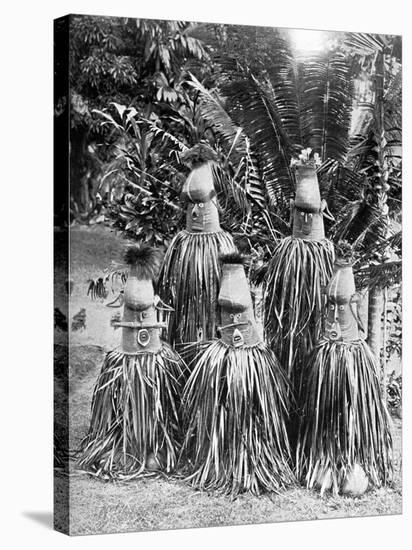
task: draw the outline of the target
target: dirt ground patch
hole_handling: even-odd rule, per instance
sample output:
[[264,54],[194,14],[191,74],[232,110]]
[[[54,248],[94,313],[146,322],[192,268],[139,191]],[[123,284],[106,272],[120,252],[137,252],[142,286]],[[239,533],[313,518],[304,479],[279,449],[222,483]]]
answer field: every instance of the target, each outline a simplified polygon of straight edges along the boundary
[[[101,481],[76,470],[74,460],[70,464],[70,534],[84,534],[215,526],[329,518],[397,514],[402,513],[401,478],[401,421],[394,418],[395,476],[393,484],[389,487],[370,491],[360,498],[320,496],[317,492],[298,487],[287,491],[280,495],[258,497],[243,495],[233,501],[228,497],[196,491],[181,481],[162,478],[149,478],[125,483]],[[70,278],[74,282],[71,296],[69,326],[73,316],[83,308],[87,314],[84,328],[71,331],[70,338],[71,345],[68,378],[70,393],[70,450],[76,450],[88,427],[92,391],[106,351],[118,344],[120,334],[110,326],[110,318],[113,312],[102,303],[91,302],[86,296],[88,277],[96,275],[110,264],[111,259],[118,259],[125,242],[108,229],[100,226],[91,228],[75,228],[71,235],[71,247]],[[58,337],[55,352],[60,361],[56,374],[58,386],[65,377],[63,337],[60,344]],[[65,277],[64,272],[60,276],[60,283],[64,289]],[[57,489],[60,481],[64,483],[63,474],[58,474]]]

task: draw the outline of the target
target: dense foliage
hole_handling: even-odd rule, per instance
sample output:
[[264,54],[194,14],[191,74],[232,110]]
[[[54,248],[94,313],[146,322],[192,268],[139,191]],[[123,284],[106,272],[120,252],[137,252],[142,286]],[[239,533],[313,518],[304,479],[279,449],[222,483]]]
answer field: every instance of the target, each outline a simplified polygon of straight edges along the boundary
[[[402,62],[400,37],[357,33],[324,33],[324,48],[314,51],[299,51],[290,32],[272,28],[82,16],[71,17],[70,77],[71,81],[71,202],[73,218],[85,221],[106,219],[135,239],[164,247],[183,224],[178,194],[189,167],[184,153],[202,142],[216,160],[215,175],[223,225],[260,264],[268,259],[275,240],[291,233],[289,204],[294,192],[294,178],[289,164],[304,147],[319,153],[321,163],[318,172],[322,195],[327,200],[331,216],[326,222],[327,233],[335,243],[344,238],[354,246],[358,259],[356,266],[358,285],[371,291],[401,284],[401,94]],[[392,330],[383,347],[398,354],[399,326],[393,343]],[[390,315],[400,317],[400,294]]]

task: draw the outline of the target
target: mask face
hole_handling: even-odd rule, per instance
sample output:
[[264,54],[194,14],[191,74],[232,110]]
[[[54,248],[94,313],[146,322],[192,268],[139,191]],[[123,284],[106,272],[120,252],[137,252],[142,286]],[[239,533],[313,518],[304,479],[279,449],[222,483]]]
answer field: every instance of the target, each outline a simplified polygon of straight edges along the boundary
[[328,297],[327,309],[325,319],[325,326],[324,337],[330,340],[349,342],[354,341],[359,339],[358,323],[357,318],[357,304],[350,299],[345,301],[341,300],[337,301],[332,297]]
[[152,280],[143,280],[139,279],[135,276],[129,276],[126,285],[124,296],[124,307],[122,320],[115,325],[122,327],[122,352],[127,353],[151,352],[155,353],[161,349],[160,331],[164,325],[157,320],[157,312],[154,303],[154,292]]
[[314,214],[310,212],[305,212],[301,210],[302,211],[298,211],[299,228],[302,232],[305,235],[309,235],[311,232],[313,224],[313,218]]
[[243,264],[224,264],[222,267],[222,277],[218,300],[220,308],[221,327],[219,329],[221,340],[228,345],[238,348],[244,346],[253,345],[261,341],[257,328],[255,320],[249,286],[245,274]]
[[228,345],[238,348],[243,346],[256,344],[260,339],[256,330],[255,324],[251,319],[251,311],[237,312],[230,312],[224,309],[221,313],[221,317],[222,325],[219,329],[221,339]]
[[293,222],[293,236],[299,238],[310,240],[319,240],[324,238],[324,227],[323,216],[321,212],[313,212],[301,209],[295,206],[294,205]]
[[208,200],[205,202],[187,202],[186,227],[189,232],[214,232],[220,230],[219,217],[216,201],[214,200]]

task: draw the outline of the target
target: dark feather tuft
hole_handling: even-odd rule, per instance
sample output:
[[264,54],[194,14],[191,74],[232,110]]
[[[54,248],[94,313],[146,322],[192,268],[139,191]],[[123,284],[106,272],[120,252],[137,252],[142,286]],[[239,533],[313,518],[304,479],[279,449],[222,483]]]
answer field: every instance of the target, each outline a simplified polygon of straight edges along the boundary
[[211,148],[209,144],[204,143],[197,144],[180,155],[182,162],[187,163],[191,163],[195,165],[210,161],[216,161],[217,157],[216,152]]
[[352,265],[356,258],[354,247],[348,242],[344,240],[340,240],[335,246],[335,250],[336,262],[342,264]]
[[127,249],[124,255],[124,260],[126,264],[137,268],[137,274],[139,278],[146,279],[156,279],[160,269],[162,258],[161,251],[147,245],[141,245],[139,246],[133,246]]
[[238,252],[233,252],[231,253],[225,254],[221,254],[220,253],[219,258],[222,264],[238,264],[245,265],[247,262],[248,258],[244,255]]

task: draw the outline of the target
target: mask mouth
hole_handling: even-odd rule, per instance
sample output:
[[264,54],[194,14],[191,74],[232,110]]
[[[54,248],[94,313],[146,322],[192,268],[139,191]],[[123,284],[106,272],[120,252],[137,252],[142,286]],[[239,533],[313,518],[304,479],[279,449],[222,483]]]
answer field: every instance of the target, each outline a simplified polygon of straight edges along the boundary
[[242,333],[238,330],[240,329],[235,329],[233,333],[232,340],[233,344],[235,347],[239,347],[243,345],[244,343],[244,339]]
[[328,329],[327,330],[327,335],[330,340],[337,340],[341,337],[341,333],[339,325],[337,326],[335,322],[334,324],[330,325]]
[[150,340],[150,335],[148,330],[146,329],[140,329],[137,335],[137,341],[141,346],[145,347],[149,344]]

